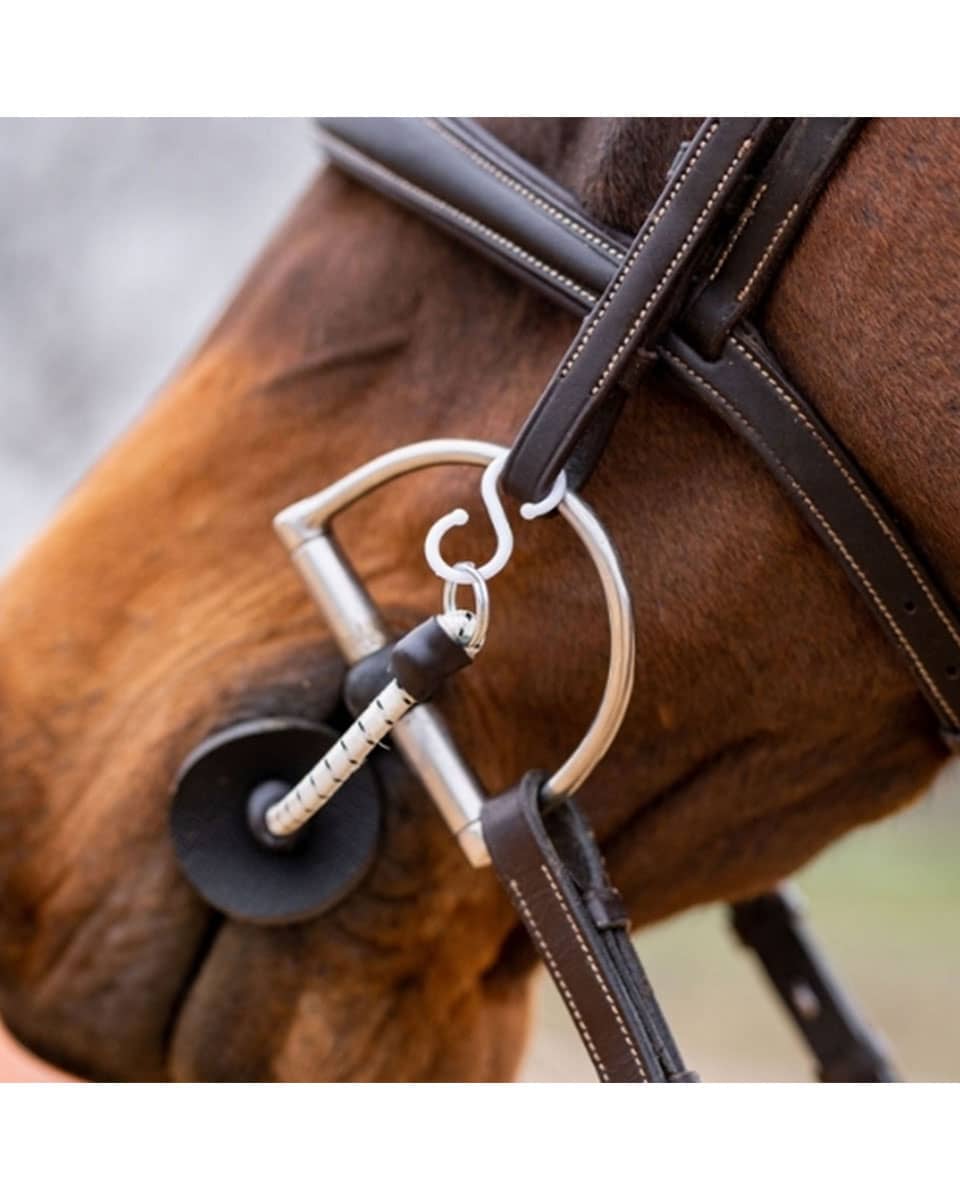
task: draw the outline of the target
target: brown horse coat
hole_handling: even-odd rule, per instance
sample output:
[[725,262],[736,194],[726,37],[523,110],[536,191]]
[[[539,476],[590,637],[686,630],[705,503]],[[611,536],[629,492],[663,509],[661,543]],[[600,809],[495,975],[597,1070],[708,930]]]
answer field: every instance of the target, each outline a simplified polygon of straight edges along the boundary
[[[0,1005],[13,1030],[37,1051],[78,1072],[108,1079],[497,1079],[511,1076],[523,1047],[530,954],[490,874],[471,871],[429,804],[392,758],[387,763],[388,810],[383,848],[371,876],[340,907],[310,925],[270,931],[218,921],[186,886],[174,864],[166,830],[167,794],[178,764],[201,737],[242,717],[276,714],[322,717],[336,705],[342,666],[270,527],[273,513],[378,453],[423,437],[454,435],[509,441],[572,334],[573,320],[416,220],[332,172],[319,176],[197,355],[79,489],[1,588]],[[790,872],[838,835],[911,801],[944,759],[930,717],[909,678],[834,564],[752,456],[715,418],[654,373],[633,397],[587,496],[614,530],[633,589],[638,625],[638,683],[624,731],[584,797],[636,920],[646,923],[701,901],[749,894]],[[764,327],[786,367],[886,493],[954,595],[960,594],[960,400],[958,137],[954,122],[873,122],[836,175],[776,286]],[[501,788],[530,766],[553,766],[580,736],[601,688],[607,646],[598,590],[579,551],[557,523],[524,528],[512,565],[496,582],[491,644],[446,698],[449,720],[488,788]],[[651,201],[684,122],[498,122],[497,133],[577,191],[599,217],[635,229]],[[438,589],[419,548],[428,524],[456,503],[475,508],[477,473],[447,469],[401,482],[344,518],[344,538],[382,604],[402,622],[437,609]],[[459,536],[467,557],[483,557],[480,515]]]

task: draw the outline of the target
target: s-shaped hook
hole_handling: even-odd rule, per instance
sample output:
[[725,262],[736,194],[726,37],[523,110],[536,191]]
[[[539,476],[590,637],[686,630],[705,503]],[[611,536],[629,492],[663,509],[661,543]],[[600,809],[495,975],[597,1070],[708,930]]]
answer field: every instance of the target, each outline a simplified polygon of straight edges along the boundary
[[[514,538],[498,489],[499,481],[508,456],[506,451],[490,462],[483,472],[481,483],[481,495],[496,537],[496,549],[488,562],[473,569],[485,580],[489,580],[506,566],[513,552]],[[440,518],[431,527],[424,541],[424,553],[429,566],[436,575],[452,584],[473,584],[473,579],[461,566],[448,564],[441,553],[440,542],[448,529],[466,524],[470,518],[464,508],[456,508]],[[533,520],[552,511],[562,502],[567,490],[566,472],[561,471],[548,494],[540,501],[524,503],[519,509],[524,520]]]

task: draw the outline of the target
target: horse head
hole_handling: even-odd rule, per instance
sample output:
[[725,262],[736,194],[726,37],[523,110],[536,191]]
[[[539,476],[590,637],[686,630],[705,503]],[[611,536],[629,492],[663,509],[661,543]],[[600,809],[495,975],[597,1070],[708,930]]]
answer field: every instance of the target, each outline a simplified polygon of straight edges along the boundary
[[[266,929],[221,919],[189,887],[175,865],[167,826],[171,780],[197,742],[242,720],[276,716],[329,721],[340,712],[344,664],[270,527],[276,512],[399,443],[453,436],[509,443],[572,335],[574,320],[413,217],[329,169],[316,179],[195,356],[77,490],[0,589],[0,763],[0,1003],[13,1032],[45,1056],[89,1077],[145,1079],[501,1079],[514,1073],[523,1045],[532,959],[511,910],[487,873],[471,869],[415,781],[390,754],[377,767],[386,797],[382,842],[370,873],[340,905],[308,924]],[[632,590],[637,624],[637,684],[623,732],[582,797],[636,922],[651,922],[699,902],[750,895],[785,876],[842,833],[910,802],[944,761],[924,702],[841,573],[753,457],[715,417],[654,370],[636,385],[586,496],[616,537]],[[960,490],[956,482],[958,325],[950,283],[960,277],[954,126],[908,122],[871,125],[832,181],[774,289],[764,327],[779,356],[896,505],[948,585],[960,590]],[[494,617],[484,657],[447,691],[440,704],[466,755],[492,794],[533,766],[554,766],[586,727],[602,685],[607,652],[602,603],[581,551],[557,521],[523,527],[510,566],[494,583]],[[342,517],[353,561],[398,629],[438,610],[439,585],[423,564],[422,539],[436,516],[463,504],[475,518],[450,538],[469,560],[486,556],[475,471],[448,468],[403,479]],[[630,230],[640,226],[689,121],[496,121],[496,134],[576,193],[599,220]]]

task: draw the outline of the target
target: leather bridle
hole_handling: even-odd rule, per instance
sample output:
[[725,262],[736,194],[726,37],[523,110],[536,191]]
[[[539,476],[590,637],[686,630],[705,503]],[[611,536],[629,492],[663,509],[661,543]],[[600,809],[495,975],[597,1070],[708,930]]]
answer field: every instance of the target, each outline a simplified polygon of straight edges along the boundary
[[583,325],[514,442],[503,478],[506,489],[520,500],[537,499],[565,463],[574,486],[581,486],[598,458],[623,399],[617,381],[629,367],[631,384],[654,360],[664,365],[758,452],[797,509],[845,571],[912,672],[951,750],[960,735],[960,623],[949,600],[890,515],[878,491],[807,401],[797,392],[750,321],[809,210],[863,122],[841,119],[710,119],[678,156],[661,195],[633,241],[596,223],[554,185],[472,123],[464,120],[324,120],[318,123],[323,146],[338,166],[465,240],[556,300],[585,314]]
[[[876,488],[807,400],[796,390],[751,321],[813,204],[863,124],[855,119],[710,118],[678,152],[660,195],[634,239],[591,218],[572,196],[472,121],[447,119],[324,119],[317,123],[321,145],[338,168],[440,227],[564,307],[582,314],[583,322],[509,451],[501,479],[517,501],[540,501],[564,468],[572,487],[581,487],[596,463],[631,389],[645,370],[658,363],[754,448],[802,516],[839,563],[909,667],[950,751],[960,746],[960,624],[950,601],[899,527]],[[543,773],[531,772],[512,789],[482,804],[482,835],[491,861],[570,1011],[601,1080],[686,1082],[697,1077],[686,1069],[629,938],[627,918],[582,811],[572,798],[545,802]],[[735,929],[757,955],[819,1061],[821,1079],[886,1080],[894,1076],[880,1045],[853,1010],[811,941],[788,894],[782,890],[733,907]]]

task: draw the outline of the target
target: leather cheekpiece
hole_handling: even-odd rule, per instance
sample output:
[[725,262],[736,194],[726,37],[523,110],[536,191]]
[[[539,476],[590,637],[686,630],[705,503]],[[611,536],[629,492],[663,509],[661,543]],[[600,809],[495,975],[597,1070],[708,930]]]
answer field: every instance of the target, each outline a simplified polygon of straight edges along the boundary
[[742,118],[726,120],[707,119],[679,158],[658,201],[634,239],[623,262],[590,312],[513,443],[502,476],[504,489],[521,501],[537,501],[547,493],[580,437],[628,363],[638,352],[649,351],[677,312],[693,271],[716,238],[716,230],[725,215],[725,206],[740,187],[756,156],[764,150],[773,123],[766,119]]
[[550,972],[603,1082],[694,1082],[697,1075],[686,1070],[631,941],[622,900],[610,882],[590,828],[574,799],[559,800],[545,815],[540,808],[544,774],[533,771],[505,794],[488,801],[481,812],[483,833],[495,870]]
[[742,943],[755,953],[787,1010],[817,1058],[819,1079],[823,1082],[896,1082],[898,1077],[881,1043],[854,1009],[804,925],[802,911],[788,888],[781,889],[730,906],[731,924]]

